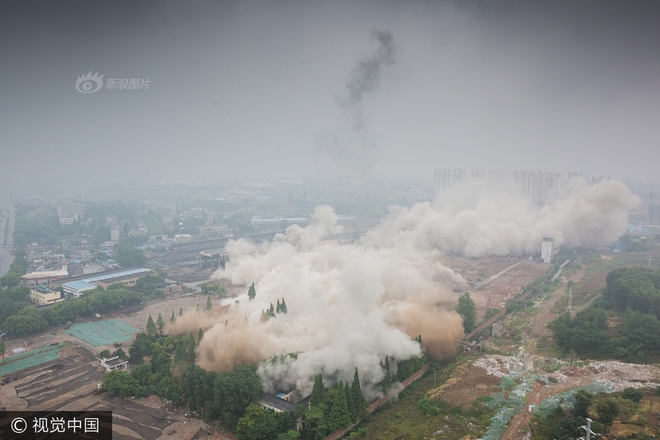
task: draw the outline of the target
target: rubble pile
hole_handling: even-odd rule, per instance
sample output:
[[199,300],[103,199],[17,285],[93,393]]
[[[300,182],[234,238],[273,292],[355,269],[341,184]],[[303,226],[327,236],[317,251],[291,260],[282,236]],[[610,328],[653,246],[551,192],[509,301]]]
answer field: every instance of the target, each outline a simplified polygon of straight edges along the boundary
[[517,357],[497,355],[488,355],[478,359],[473,362],[473,366],[479,367],[484,369],[491,375],[498,377],[502,377],[510,375],[510,374],[527,370],[528,366]]

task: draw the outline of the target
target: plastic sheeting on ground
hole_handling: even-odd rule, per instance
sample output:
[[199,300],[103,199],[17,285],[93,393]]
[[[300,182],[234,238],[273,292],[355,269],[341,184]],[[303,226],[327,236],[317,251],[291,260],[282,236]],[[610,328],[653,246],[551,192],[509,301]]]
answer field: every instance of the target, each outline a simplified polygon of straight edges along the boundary
[[73,325],[66,333],[84,341],[88,342],[94,346],[108,345],[129,340],[134,333],[139,331],[121,320],[113,319],[112,320],[96,321]]
[[57,352],[62,348],[61,343],[56,345],[47,347],[28,351],[16,356],[5,357],[5,363],[0,366],[0,375],[4,375],[16,372],[28,368],[60,358]]

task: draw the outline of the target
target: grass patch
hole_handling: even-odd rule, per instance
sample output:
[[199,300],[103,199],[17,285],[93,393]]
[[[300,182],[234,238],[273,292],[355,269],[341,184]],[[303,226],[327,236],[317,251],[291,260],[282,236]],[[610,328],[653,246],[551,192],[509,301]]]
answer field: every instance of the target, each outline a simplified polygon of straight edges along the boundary
[[362,430],[359,438],[386,440],[431,438],[438,439],[452,439],[461,438],[469,435],[477,437],[486,430],[495,412],[483,404],[490,398],[486,396],[479,397],[470,408],[464,409],[459,406],[453,406],[441,400],[428,398],[427,392],[444,384],[458,367],[473,359],[470,355],[460,355],[450,364],[439,368],[436,373],[436,379],[434,388],[434,376],[432,371],[417,381],[411,391],[405,394],[401,393],[398,401],[385,404],[358,427]]

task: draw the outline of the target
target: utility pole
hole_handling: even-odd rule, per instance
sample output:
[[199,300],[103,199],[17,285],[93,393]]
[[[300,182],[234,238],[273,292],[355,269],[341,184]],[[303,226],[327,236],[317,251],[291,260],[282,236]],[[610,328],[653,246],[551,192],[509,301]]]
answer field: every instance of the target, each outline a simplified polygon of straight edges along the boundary
[[[590,418],[586,418],[587,424],[586,426],[582,425],[581,428],[586,430],[586,440],[591,440],[591,435],[597,436],[600,434],[597,434],[591,430],[591,425],[592,421]],[[580,440],[585,440],[585,438],[580,436]]]

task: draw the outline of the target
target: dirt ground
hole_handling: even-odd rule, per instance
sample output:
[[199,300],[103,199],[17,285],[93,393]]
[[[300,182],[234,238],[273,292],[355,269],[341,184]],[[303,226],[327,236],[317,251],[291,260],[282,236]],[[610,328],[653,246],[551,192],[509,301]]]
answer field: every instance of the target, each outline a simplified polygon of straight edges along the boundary
[[[548,269],[548,265],[534,260],[530,261],[524,259],[521,263],[480,289],[470,291],[471,297],[474,301],[477,309],[478,319],[482,319],[487,309],[494,308],[503,309],[507,301],[511,299],[526,285],[534,280]],[[520,258],[504,257],[488,257],[476,259],[456,256],[445,256],[440,260],[445,266],[449,267],[462,276],[471,286],[475,286],[479,283],[520,261]]]
[[456,370],[450,379],[441,386],[428,392],[429,398],[442,400],[451,405],[460,406],[464,409],[468,409],[476,400],[480,396],[487,396],[500,390],[499,386],[501,379],[495,376],[488,374],[484,369],[473,366],[469,364],[464,364]]
[[[15,348],[23,347],[27,351],[63,342],[66,347],[59,352],[60,359],[3,376],[10,382],[0,387],[0,407],[12,410],[37,410],[41,409],[56,410],[108,410],[113,412],[113,438],[121,440],[145,439],[150,440],[182,440],[191,439],[222,440],[235,440],[235,436],[220,426],[210,425],[177,408],[155,396],[140,400],[132,399],[111,398],[106,394],[94,394],[105,370],[100,365],[96,357],[104,348],[113,351],[117,348],[113,345],[95,347],[66,333],[63,325],[43,333],[21,338],[10,338],[5,340],[8,355]],[[185,312],[198,306],[204,309],[208,297],[197,292],[171,295],[130,311],[104,315],[97,319],[120,319],[140,331],[145,329],[149,314],[155,321],[160,312],[168,325],[173,310],[177,316],[180,308]],[[222,313],[221,300],[216,296],[211,296],[214,313]],[[127,352],[134,338],[121,344],[121,348]],[[243,288],[230,288],[230,296],[240,293]]]
[[123,399],[105,394],[94,394],[105,370],[101,367],[95,355],[84,347],[67,344],[60,352],[60,359],[49,362],[17,372],[5,375],[6,384],[0,387],[0,408],[10,410],[101,410],[113,412],[113,440],[132,440],[136,439],[155,440],[175,439],[180,440],[196,439],[219,440],[236,440],[233,435],[218,427],[210,426],[201,420],[195,418],[155,396],[151,396],[145,399]]

